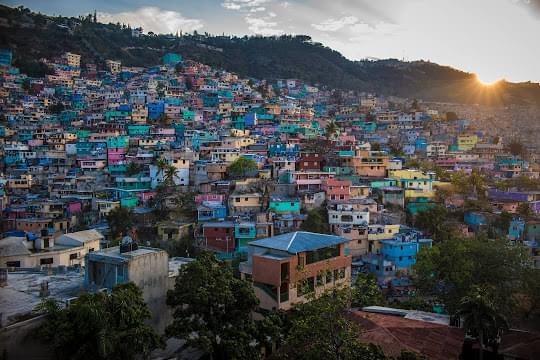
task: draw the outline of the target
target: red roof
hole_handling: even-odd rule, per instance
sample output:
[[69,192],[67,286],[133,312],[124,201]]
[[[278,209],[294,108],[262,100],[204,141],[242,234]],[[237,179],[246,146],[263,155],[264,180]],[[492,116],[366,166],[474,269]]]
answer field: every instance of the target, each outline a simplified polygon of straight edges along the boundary
[[360,311],[356,311],[351,314],[353,320],[359,324],[364,330],[360,335],[360,339],[364,342],[373,343],[382,347],[384,353],[388,356],[399,356],[402,350],[406,350],[420,353],[434,360],[458,359],[462,346],[464,338],[464,333],[462,329],[452,327],[444,325],[409,319],[393,315],[387,315]]

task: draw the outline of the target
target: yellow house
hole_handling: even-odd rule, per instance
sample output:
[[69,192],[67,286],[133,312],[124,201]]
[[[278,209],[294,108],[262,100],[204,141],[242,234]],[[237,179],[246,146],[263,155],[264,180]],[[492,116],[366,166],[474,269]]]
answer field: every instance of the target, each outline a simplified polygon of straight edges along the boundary
[[400,170],[389,170],[388,175],[389,178],[397,180],[398,186],[399,186],[405,189],[418,189],[424,192],[431,192],[432,190],[433,181],[435,174],[433,173],[425,173],[420,170],[414,169],[404,169]]
[[231,148],[235,148],[236,149],[246,147],[250,145],[255,144],[256,142],[254,138],[246,137],[226,137],[221,142],[223,147]]
[[19,178],[12,179],[8,179],[7,182],[7,187],[11,189],[30,189],[32,185],[32,175],[28,174],[24,174],[19,176]]
[[104,199],[96,199],[96,202],[97,208],[99,212],[100,217],[106,217],[109,213],[111,211],[116,208],[120,207],[120,201],[102,200]]
[[371,191],[371,187],[364,185],[352,185],[350,188],[350,197],[353,198],[364,198],[369,196]]
[[476,135],[472,135],[468,134],[470,135],[458,135],[457,140],[458,149],[462,151],[467,151],[473,149],[476,145],[478,141],[478,137]]
[[368,232],[368,241],[369,245],[368,252],[375,254],[379,254],[381,247],[380,241],[383,240],[392,239],[395,234],[399,233],[400,228],[400,224],[392,224],[382,225],[379,224],[375,225],[369,225]]
[[231,130],[230,128],[230,135],[233,137],[242,137],[249,136],[250,132],[248,129],[244,130],[232,128]]
[[262,195],[258,193],[245,193],[241,194],[236,192],[229,197],[229,206],[231,214],[235,214],[255,212],[260,212],[262,205]]

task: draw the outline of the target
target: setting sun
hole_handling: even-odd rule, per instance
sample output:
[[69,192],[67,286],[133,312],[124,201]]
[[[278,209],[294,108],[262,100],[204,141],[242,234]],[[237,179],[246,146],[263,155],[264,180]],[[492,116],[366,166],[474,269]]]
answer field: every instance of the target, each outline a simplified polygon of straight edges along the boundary
[[480,78],[478,74],[476,74],[476,78],[478,82],[482,85],[487,86],[491,86],[495,85],[501,81],[499,80],[484,80]]

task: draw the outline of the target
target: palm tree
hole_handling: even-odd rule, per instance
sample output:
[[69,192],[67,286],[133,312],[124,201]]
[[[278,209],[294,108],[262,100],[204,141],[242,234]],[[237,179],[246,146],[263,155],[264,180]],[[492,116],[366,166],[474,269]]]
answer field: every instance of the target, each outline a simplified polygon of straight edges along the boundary
[[335,121],[331,121],[331,122],[327,124],[326,129],[326,135],[328,139],[332,138],[337,133],[338,129],[337,125],[336,125]]
[[462,319],[464,328],[467,333],[477,336],[480,344],[480,360],[483,360],[484,342],[486,338],[490,342],[496,342],[502,330],[508,329],[508,324],[505,318],[497,312],[493,303],[485,290],[477,288],[469,295],[462,299],[457,314]]
[[167,165],[167,166],[164,170],[164,179],[163,181],[166,186],[172,186],[176,183],[174,183],[174,179],[176,175],[177,169],[172,165]]
[[169,165],[168,161],[166,159],[162,158],[161,158],[157,160],[156,165],[158,169],[158,175],[164,175],[165,170]]

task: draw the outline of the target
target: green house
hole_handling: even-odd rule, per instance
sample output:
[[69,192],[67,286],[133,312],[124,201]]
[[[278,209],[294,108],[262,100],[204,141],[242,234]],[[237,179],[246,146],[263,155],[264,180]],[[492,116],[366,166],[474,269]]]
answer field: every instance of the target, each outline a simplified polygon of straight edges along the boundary
[[109,137],[107,140],[107,148],[128,148],[129,146],[129,137],[127,136],[118,136],[114,137]]
[[299,213],[301,206],[299,199],[281,199],[275,198],[270,200],[269,206],[269,210],[278,213]]
[[132,208],[136,207],[139,201],[140,200],[136,197],[126,197],[120,199],[120,205],[123,207],[128,208]]
[[148,135],[150,132],[150,125],[140,124],[130,124],[132,125],[128,125],[128,134],[132,136],[141,135]]
[[183,119],[183,120],[188,121],[194,121],[195,119],[196,114],[195,111],[185,110],[184,110],[182,115]]

